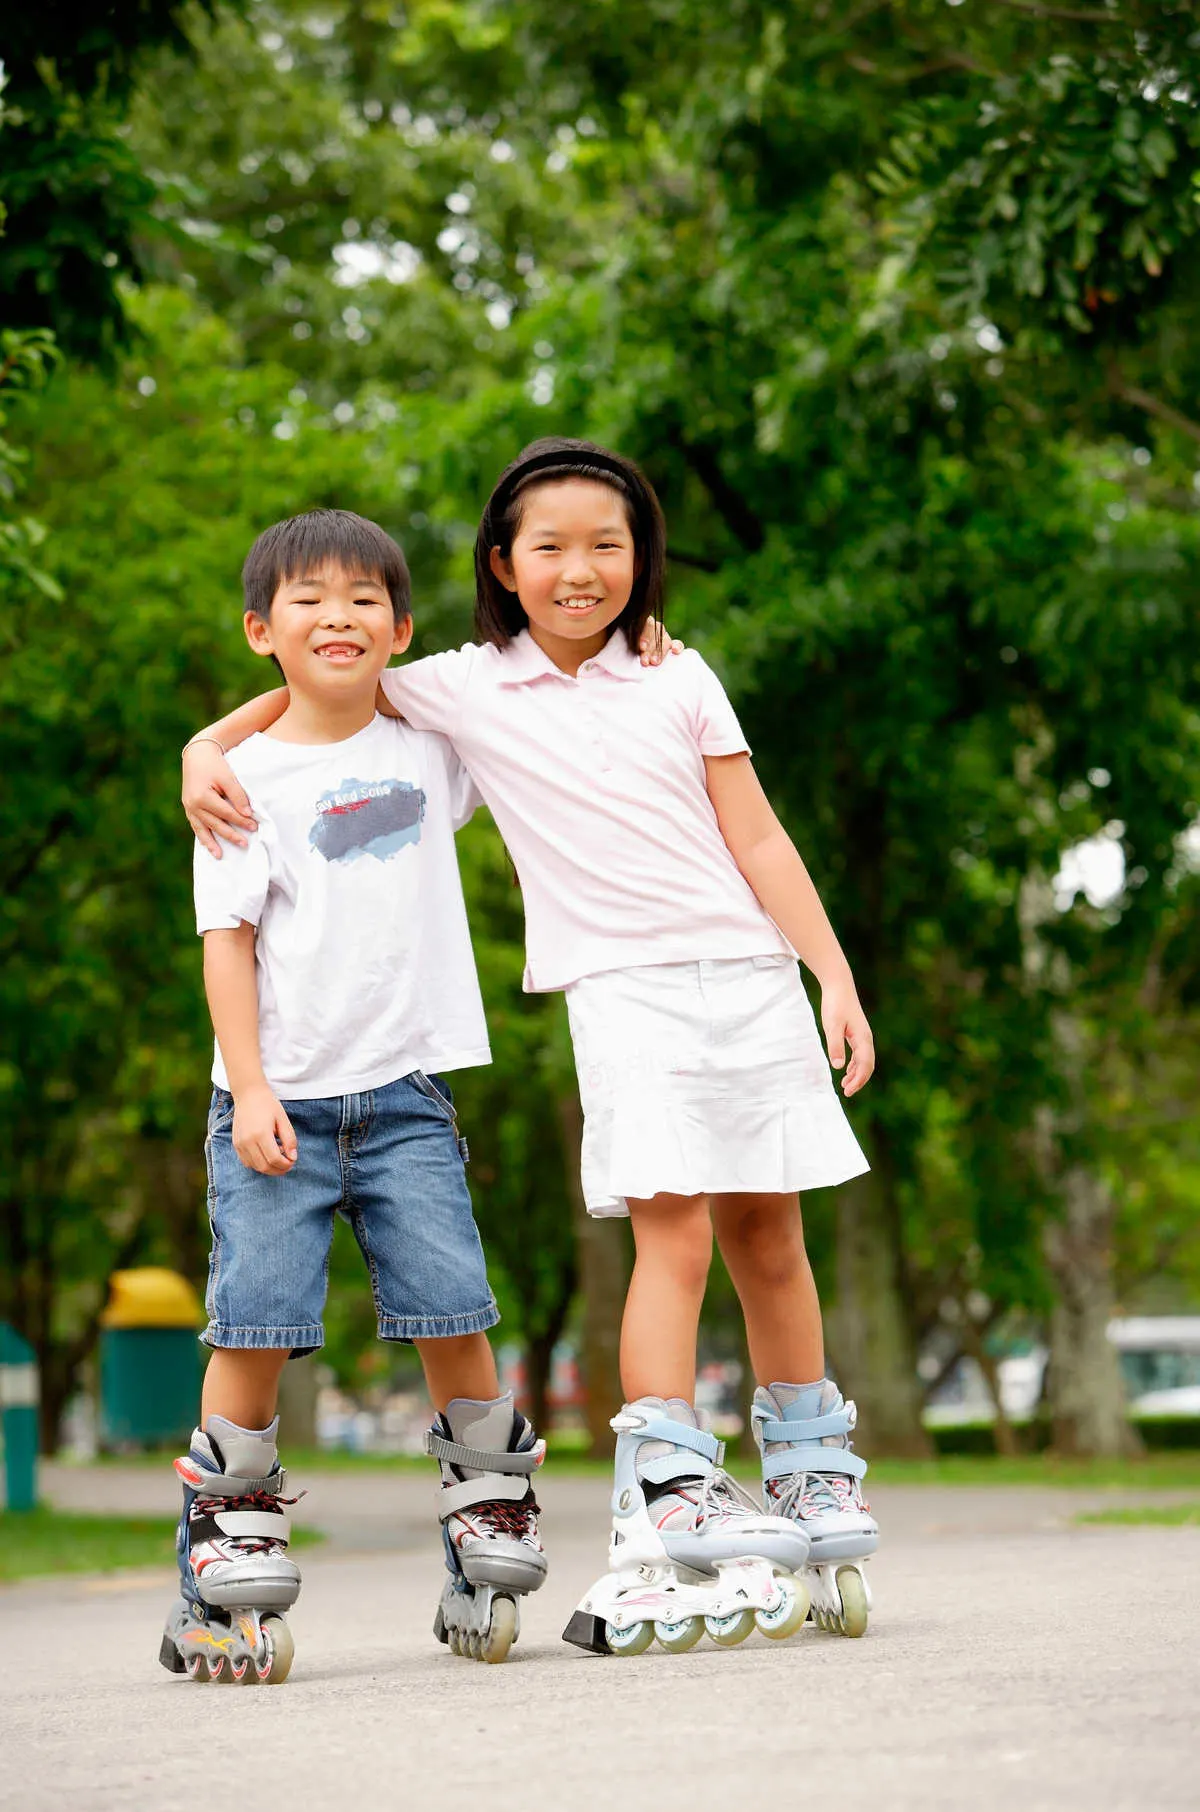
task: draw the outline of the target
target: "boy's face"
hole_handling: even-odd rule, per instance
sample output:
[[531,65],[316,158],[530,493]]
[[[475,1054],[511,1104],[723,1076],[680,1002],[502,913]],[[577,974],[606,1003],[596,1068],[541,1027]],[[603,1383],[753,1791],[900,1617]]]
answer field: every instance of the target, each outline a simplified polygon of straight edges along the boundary
[[318,570],[284,582],[275,592],[267,621],[249,610],[244,617],[245,634],[254,653],[276,657],[289,687],[316,697],[342,698],[359,690],[373,694],[379,676],[393,654],[405,652],[412,638],[412,616],[397,624],[388,590],[379,582],[336,567],[322,566]]

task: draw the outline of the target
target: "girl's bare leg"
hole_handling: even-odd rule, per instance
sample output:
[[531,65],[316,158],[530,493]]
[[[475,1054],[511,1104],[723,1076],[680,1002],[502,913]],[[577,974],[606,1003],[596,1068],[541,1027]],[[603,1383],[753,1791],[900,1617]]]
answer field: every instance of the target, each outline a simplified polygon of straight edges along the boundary
[[820,1304],[806,1251],[798,1195],[731,1193],[712,1196],[712,1217],[720,1249],[744,1310],[750,1356],[757,1384],[769,1385],[775,1381],[806,1383],[824,1377],[824,1346]]
[[622,1386],[627,1402],[649,1395],[694,1401],[697,1338],[700,1312],[711,1262],[712,1230],[707,1198],[662,1194],[650,1199],[628,1200],[637,1254],[622,1321],[620,1356]]
[[217,1414],[241,1428],[252,1430],[267,1429],[276,1413],[279,1380],[290,1355],[289,1349],[214,1349],[206,1369],[202,1394],[201,1427],[205,1426],[210,1415]]

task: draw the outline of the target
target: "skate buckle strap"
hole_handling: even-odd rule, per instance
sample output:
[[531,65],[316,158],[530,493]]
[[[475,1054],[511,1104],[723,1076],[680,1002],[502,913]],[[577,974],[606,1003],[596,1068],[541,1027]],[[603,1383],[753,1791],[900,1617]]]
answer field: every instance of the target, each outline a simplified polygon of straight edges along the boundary
[[678,1447],[684,1447],[702,1456],[714,1465],[721,1466],[724,1460],[724,1443],[708,1432],[674,1420],[664,1413],[646,1412],[625,1408],[611,1420],[610,1426],[617,1434],[630,1433],[637,1434],[646,1439],[662,1440]]
[[867,1471],[867,1461],[849,1448],[827,1447],[814,1442],[780,1448],[776,1453],[763,1455],[762,1474],[764,1481],[801,1473],[840,1475],[862,1479]]
[[224,1535],[240,1539],[260,1539],[286,1543],[290,1534],[290,1517],[283,1511],[239,1510],[217,1510],[211,1514],[211,1520]]
[[261,1493],[273,1496],[281,1496],[286,1486],[287,1474],[285,1468],[280,1467],[264,1477],[246,1478],[213,1472],[200,1463],[192,1453],[174,1461],[174,1470],[185,1485],[204,1496],[219,1497],[244,1497]]
[[500,1501],[524,1502],[532,1488],[524,1480],[494,1473],[486,1473],[478,1477],[440,1487],[437,1512],[441,1521],[458,1512],[484,1504]]
[[819,1442],[827,1437],[849,1436],[856,1426],[856,1411],[852,1402],[839,1410],[817,1417],[799,1421],[779,1420],[759,1415],[753,1417],[762,1440],[772,1442],[782,1441],[792,1443]]
[[544,1440],[537,1440],[531,1448],[515,1452],[499,1452],[495,1450],[476,1449],[446,1438],[431,1428],[425,1431],[424,1448],[426,1453],[451,1465],[467,1467],[490,1474],[500,1473],[527,1476],[539,1469],[545,1459],[546,1447]]

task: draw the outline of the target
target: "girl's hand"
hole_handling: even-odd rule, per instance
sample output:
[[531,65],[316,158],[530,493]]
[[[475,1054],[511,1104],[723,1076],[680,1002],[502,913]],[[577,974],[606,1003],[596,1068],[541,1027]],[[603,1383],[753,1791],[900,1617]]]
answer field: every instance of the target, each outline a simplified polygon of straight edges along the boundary
[[297,1161],[298,1150],[296,1136],[287,1115],[271,1089],[264,1083],[246,1089],[236,1098],[232,1134],[233,1149],[244,1166],[263,1174],[272,1175],[285,1174]]
[[680,654],[685,651],[683,642],[667,636],[664,626],[654,618],[649,618],[643,630],[639,642],[640,661],[643,666],[659,666],[667,654]]
[[822,1022],[831,1066],[840,1071],[845,1063],[845,1049],[847,1042],[851,1049],[851,1061],[842,1082],[843,1093],[847,1098],[858,1092],[869,1080],[875,1068],[875,1054],[871,1030],[853,987],[842,984],[822,991],[821,1010]]
[[236,827],[254,831],[258,828],[247,796],[217,744],[208,740],[188,745],[183,752],[183,777],[182,802],[190,826],[203,847],[219,861],[221,853],[217,837],[244,847],[247,840]]

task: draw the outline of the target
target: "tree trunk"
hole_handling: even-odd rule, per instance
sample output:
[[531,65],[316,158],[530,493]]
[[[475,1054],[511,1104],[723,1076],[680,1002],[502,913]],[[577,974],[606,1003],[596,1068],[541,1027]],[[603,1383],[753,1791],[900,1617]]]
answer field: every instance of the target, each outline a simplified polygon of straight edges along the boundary
[[922,1394],[917,1372],[915,1345],[905,1305],[898,1221],[885,1159],[876,1169],[839,1187],[837,1215],[837,1297],[827,1316],[829,1348],[842,1392],[858,1402],[861,1433],[856,1443],[866,1455],[928,1456],[933,1448],[921,1420]]
[[1057,1186],[1063,1212],[1044,1227],[1044,1251],[1056,1284],[1056,1299],[1050,1318],[1050,1352],[1046,1389],[1055,1452],[1083,1456],[1120,1456],[1139,1452],[1141,1443],[1129,1422],[1117,1356],[1106,1334],[1115,1309],[1112,1275],[1113,1198],[1111,1188],[1095,1170],[1078,1163],[1065,1170]]
[[621,1223],[587,1216],[580,1177],[583,1113],[576,1094],[560,1096],[558,1105],[566,1170],[566,1181],[578,1251],[578,1278],[581,1297],[581,1370],[585,1395],[585,1420],[589,1437],[589,1456],[611,1458],[615,1441],[608,1423],[623,1401],[619,1364],[620,1321],[631,1270],[626,1230]]

